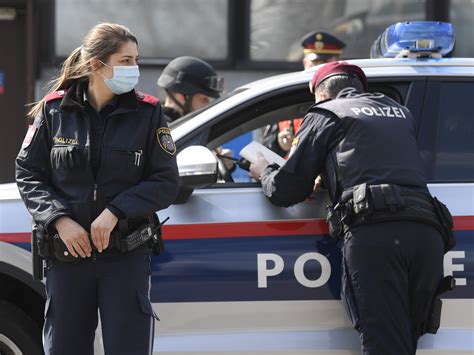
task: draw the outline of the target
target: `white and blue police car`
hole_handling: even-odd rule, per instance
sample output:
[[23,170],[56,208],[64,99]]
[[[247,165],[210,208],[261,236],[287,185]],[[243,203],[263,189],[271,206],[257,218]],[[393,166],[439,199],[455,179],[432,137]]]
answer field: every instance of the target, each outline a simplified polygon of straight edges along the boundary
[[[240,87],[201,111],[182,118],[172,125],[172,134],[178,148],[178,162],[183,185],[178,201],[166,210],[158,212],[161,218],[171,217],[164,228],[165,252],[153,261],[151,297],[155,311],[162,321],[156,326],[154,354],[301,354],[360,354],[357,332],[353,330],[340,301],[340,252],[335,241],[329,237],[324,210],[329,201],[325,192],[319,192],[304,202],[289,208],[274,207],[264,196],[258,183],[249,179],[247,173],[238,167],[233,172],[227,171],[224,164],[219,164],[212,150],[220,146],[232,149],[237,158],[241,147],[261,136],[262,128],[282,120],[302,117],[314,100],[308,90],[308,83],[315,69],[272,77]],[[456,277],[456,289],[444,295],[441,325],[437,335],[424,335],[419,342],[419,354],[472,354],[474,342],[474,119],[471,106],[474,95],[474,58],[444,58],[452,48],[454,38],[448,26],[414,23],[403,26],[403,31],[392,28],[380,37],[373,50],[378,56],[397,57],[349,61],[363,68],[369,80],[369,90],[385,93],[408,107],[416,119],[417,138],[428,176],[430,191],[448,205],[453,215],[457,246],[444,256],[444,274]],[[30,218],[13,183],[0,186],[0,353],[24,354],[26,346],[40,335],[45,295],[43,283],[31,279]]]

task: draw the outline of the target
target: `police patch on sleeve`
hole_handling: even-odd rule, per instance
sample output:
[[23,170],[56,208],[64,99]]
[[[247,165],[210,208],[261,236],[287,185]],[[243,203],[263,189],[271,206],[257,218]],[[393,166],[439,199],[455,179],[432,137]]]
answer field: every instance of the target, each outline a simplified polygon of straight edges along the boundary
[[37,129],[37,127],[33,124],[34,125],[30,125],[23,142],[21,148],[22,149],[24,149],[28,147],[33,139]]
[[170,133],[170,129],[168,128],[158,128],[156,131],[157,140],[161,148],[166,152],[172,155],[174,155],[176,151],[176,147]]

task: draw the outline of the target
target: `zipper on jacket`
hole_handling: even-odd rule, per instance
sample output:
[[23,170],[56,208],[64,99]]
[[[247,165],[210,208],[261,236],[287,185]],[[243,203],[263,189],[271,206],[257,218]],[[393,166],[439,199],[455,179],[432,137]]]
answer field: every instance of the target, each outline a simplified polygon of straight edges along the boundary
[[97,182],[94,182],[93,193],[92,209],[91,212],[92,212],[94,216],[98,214],[98,186]]
[[[93,206],[92,210],[96,213],[97,207],[97,191],[98,187],[97,183],[94,183],[93,194]],[[92,254],[92,259],[94,263],[96,260],[96,252],[93,247]],[[93,243],[92,239],[91,241],[90,239],[90,243]]]

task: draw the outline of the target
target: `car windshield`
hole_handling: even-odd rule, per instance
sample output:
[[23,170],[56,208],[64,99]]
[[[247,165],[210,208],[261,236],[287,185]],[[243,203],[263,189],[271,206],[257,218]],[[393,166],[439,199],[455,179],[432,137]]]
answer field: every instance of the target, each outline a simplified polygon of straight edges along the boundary
[[246,88],[239,88],[225,94],[219,98],[215,100],[208,105],[198,110],[192,112],[174,121],[169,124],[169,128],[172,130],[188,121],[202,112],[208,109],[233,96],[246,90],[248,89]]

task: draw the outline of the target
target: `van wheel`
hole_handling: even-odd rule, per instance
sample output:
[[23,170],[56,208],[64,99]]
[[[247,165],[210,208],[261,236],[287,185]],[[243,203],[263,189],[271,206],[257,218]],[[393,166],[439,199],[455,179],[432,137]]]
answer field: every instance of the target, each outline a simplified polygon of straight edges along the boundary
[[12,304],[3,300],[0,300],[0,330],[0,355],[39,355],[43,354],[41,338],[41,331],[37,324],[19,308]]

